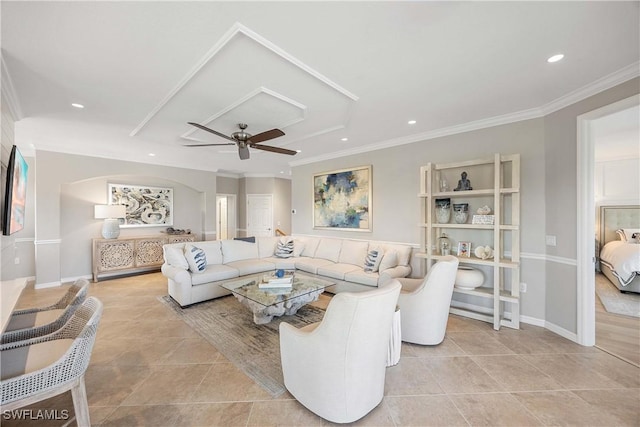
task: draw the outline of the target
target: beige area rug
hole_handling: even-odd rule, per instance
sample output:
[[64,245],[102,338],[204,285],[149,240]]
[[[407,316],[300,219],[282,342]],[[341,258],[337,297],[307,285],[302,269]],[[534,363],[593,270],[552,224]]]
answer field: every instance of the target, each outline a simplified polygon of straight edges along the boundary
[[596,293],[605,308],[607,312],[617,314],[636,317],[640,317],[640,294],[634,293],[623,293],[604,276],[602,275],[596,275]]
[[299,328],[322,320],[325,311],[310,305],[302,307],[296,315],[279,317],[274,318],[268,325],[256,325],[253,321],[253,314],[232,296],[228,296],[197,304],[183,309],[169,296],[157,297],[166,306],[177,314],[186,323],[201,335],[229,360],[273,396],[277,397],[286,391],[282,374],[279,344],[279,324],[283,321]]

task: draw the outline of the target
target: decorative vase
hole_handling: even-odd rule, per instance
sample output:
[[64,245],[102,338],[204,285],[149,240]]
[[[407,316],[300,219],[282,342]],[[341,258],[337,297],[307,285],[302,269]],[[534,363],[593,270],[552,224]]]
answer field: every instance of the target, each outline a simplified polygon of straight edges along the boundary
[[451,198],[446,198],[444,199],[435,199],[435,211],[437,223],[444,224],[449,223],[451,215]]
[[450,242],[448,238],[445,233],[442,233],[442,236],[438,238],[438,247],[440,254],[440,255],[445,256],[450,255]]
[[454,221],[459,224],[463,224],[467,222],[468,218],[468,203],[463,203],[459,204],[455,204],[453,205],[454,217]]

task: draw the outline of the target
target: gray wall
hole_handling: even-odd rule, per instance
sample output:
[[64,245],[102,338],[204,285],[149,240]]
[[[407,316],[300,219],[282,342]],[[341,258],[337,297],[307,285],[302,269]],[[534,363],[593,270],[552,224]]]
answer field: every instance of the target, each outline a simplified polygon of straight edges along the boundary
[[239,179],[238,206],[238,236],[246,236],[246,229],[247,217],[246,206],[248,194],[269,194],[273,195],[273,228],[279,228],[288,233],[291,231],[291,197],[292,185],[290,180],[286,179],[267,177],[248,177]]
[[[34,255],[34,248],[35,226],[34,220],[35,204],[34,179],[35,161],[34,157],[28,157],[26,152],[22,150],[23,155],[29,167],[27,179],[27,196],[25,210],[24,229],[9,236],[0,236],[0,280],[5,281],[21,278],[29,278],[35,276]],[[12,147],[15,142],[14,119],[3,95],[0,109],[1,113],[0,126],[1,137],[0,158],[0,189],[0,205],[4,208],[4,190],[6,183],[6,175],[9,157]]]
[[[62,184],[60,194],[60,208],[62,213],[60,228],[62,238],[61,243],[61,277],[65,278],[82,276],[91,270],[92,259],[91,252],[91,241],[86,239],[88,235],[100,239],[103,221],[93,219],[93,209],[95,204],[108,204],[107,191],[109,183],[120,184],[130,184],[172,188],[174,193],[173,228],[190,229],[198,241],[203,239],[203,224],[201,211],[202,201],[202,193],[188,186],[161,178],[136,175],[124,176],[117,176],[92,178],[68,184]],[[166,230],[167,226],[149,227],[121,228],[121,237],[144,236],[157,235]]]
[[[178,228],[190,228],[201,238],[215,233],[215,212],[216,174],[208,172],[144,164],[42,151],[37,151],[36,186],[35,191],[38,202],[36,208],[36,286],[45,286],[59,283],[61,279],[69,279],[90,274],[91,270],[90,256],[91,239],[100,237],[101,222],[93,219],[93,205],[107,203],[107,182],[172,187],[177,190],[174,195],[174,225]],[[122,235],[146,235],[158,233],[167,227],[129,228],[122,230]]]
[[[545,206],[544,145],[543,119],[534,119],[445,137],[297,167],[293,167],[292,196],[292,208],[298,211],[293,217],[293,234],[322,235],[406,243],[418,245],[420,241],[419,217],[419,167],[431,162],[438,163],[489,157],[497,152],[503,154],[519,153],[521,157],[521,244],[522,258],[521,281],[528,283],[528,292],[522,295],[522,314],[537,319],[545,319],[545,291],[544,254]],[[372,192],[372,232],[313,230],[312,225],[312,175],[319,173],[368,164],[372,165]],[[448,177],[451,186],[455,186],[458,177]],[[470,174],[469,179],[474,183],[474,175]]]
[[549,115],[544,118],[545,139],[545,174],[547,178],[545,189],[546,199],[545,216],[547,225],[546,234],[557,236],[557,247],[547,247],[547,254],[568,262],[547,262],[546,280],[547,292],[546,301],[547,321],[569,331],[577,332],[577,288],[585,284],[578,284],[575,262],[577,255],[577,161],[577,117],[583,114],[640,93],[640,79],[636,78],[562,109]]

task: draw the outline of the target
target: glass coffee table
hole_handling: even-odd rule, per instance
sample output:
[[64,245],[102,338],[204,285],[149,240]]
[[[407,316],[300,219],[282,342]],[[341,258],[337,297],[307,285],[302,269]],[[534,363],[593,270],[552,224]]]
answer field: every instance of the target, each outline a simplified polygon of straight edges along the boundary
[[241,279],[224,282],[221,286],[231,291],[236,298],[253,312],[254,324],[267,324],[275,317],[295,314],[301,307],[318,299],[325,289],[336,283],[295,272],[291,287],[281,288],[260,288],[259,284],[263,279],[264,273],[245,277]]

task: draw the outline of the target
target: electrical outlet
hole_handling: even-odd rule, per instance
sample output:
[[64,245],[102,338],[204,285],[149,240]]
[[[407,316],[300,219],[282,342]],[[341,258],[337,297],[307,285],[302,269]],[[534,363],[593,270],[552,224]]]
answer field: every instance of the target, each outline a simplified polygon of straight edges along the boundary
[[546,245],[549,246],[556,246],[556,236],[554,235],[546,235]]
[[15,257],[14,262],[16,265],[20,264],[20,259],[19,257]]
[[526,293],[527,291],[527,284],[523,282],[521,282],[520,285],[520,292],[522,293]]

